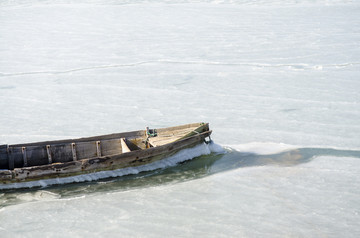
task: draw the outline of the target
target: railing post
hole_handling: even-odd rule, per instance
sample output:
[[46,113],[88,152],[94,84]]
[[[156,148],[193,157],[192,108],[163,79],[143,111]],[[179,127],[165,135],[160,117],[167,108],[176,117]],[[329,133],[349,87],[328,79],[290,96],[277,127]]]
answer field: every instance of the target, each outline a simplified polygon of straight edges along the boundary
[[50,151],[51,146],[50,145],[46,145],[47,154],[48,158],[48,163],[51,164],[52,162],[51,149]]
[[28,163],[27,162],[27,156],[26,147],[22,147],[23,162],[23,167],[27,167]]
[[14,158],[12,154],[12,148],[7,145],[8,163],[9,161],[9,170],[14,170]]
[[75,143],[71,143],[72,154],[73,160],[73,161],[77,161],[76,150],[76,144]]
[[101,157],[101,148],[100,145],[101,147],[101,142],[100,141],[96,141],[96,145],[97,157]]

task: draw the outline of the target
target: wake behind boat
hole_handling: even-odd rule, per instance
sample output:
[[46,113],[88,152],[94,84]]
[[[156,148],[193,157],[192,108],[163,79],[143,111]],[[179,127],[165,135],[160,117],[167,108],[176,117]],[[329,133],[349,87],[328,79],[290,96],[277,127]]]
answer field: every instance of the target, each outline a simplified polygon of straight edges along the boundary
[[45,179],[59,178],[110,170],[132,167],[148,164],[168,157],[183,149],[193,147],[204,142],[208,137],[210,141],[211,130],[208,123],[195,123],[179,126],[166,128],[142,130],[76,139],[51,141],[10,145],[0,145],[0,183],[6,184],[33,181]]

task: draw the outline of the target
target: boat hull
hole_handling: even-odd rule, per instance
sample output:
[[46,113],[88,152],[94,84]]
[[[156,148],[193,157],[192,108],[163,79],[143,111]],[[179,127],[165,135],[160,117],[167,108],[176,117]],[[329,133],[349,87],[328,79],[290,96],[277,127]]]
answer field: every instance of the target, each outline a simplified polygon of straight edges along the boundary
[[211,132],[208,128],[208,124],[204,124],[199,132],[194,133],[194,135],[191,134],[173,142],[154,147],[104,156],[100,156],[78,160],[76,160],[60,163],[52,163],[43,165],[17,168],[10,170],[0,170],[0,183],[6,184],[11,183],[15,183],[46,179],[66,177],[109,170],[114,170],[123,168],[134,167],[155,162],[170,156],[184,149],[193,147],[204,142],[207,137],[210,137]]

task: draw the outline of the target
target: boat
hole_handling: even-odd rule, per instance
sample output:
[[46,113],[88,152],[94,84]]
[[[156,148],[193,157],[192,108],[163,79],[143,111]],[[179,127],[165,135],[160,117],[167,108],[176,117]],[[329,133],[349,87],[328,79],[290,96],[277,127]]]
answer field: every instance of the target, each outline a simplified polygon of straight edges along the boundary
[[210,136],[212,132],[209,128],[209,123],[194,123],[173,127],[154,129],[147,128],[143,130],[82,138],[9,145],[0,145],[0,184],[6,184],[17,183],[67,177],[99,172],[139,166],[151,163],[168,157],[184,149],[193,147],[204,142],[209,143],[211,140]]

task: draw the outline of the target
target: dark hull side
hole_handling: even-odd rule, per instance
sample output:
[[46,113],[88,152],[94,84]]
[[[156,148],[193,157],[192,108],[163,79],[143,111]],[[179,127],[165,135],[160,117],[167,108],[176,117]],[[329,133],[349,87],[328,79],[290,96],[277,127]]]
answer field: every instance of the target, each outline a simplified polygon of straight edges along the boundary
[[193,147],[204,142],[206,138],[210,136],[211,132],[207,129],[206,131],[168,144],[141,150],[138,150],[106,156],[95,157],[87,159],[42,165],[29,167],[15,168],[12,170],[0,170],[0,183],[6,184],[11,183],[24,182],[45,179],[74,176],[81,174],[92,173],[100,171],[120,169],[121,168],[134,167],[154,162],[170,156],[183,149]]

